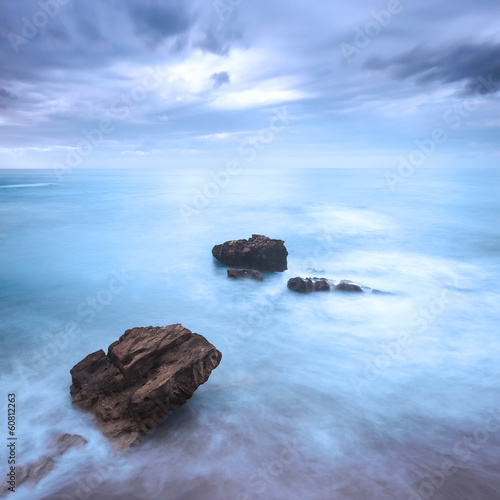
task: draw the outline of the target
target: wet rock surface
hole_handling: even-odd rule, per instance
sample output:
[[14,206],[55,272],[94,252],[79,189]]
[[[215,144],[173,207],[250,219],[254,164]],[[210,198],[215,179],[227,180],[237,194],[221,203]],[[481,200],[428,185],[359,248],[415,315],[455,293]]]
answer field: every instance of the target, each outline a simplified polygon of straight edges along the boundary
[[288,253],[283,240],[272,239],[268,237],[260,235],[254,235],[249,239],[228,241],[222,244],[213,246],[212,254],[217,260],[223,264],[233,267],[252,269],[263,271],[280,272],[287,270],[287,259]]
[[128,330],[117,341],[110,345],[107,354],[102,350],[90,354],[71,369],[72,383],[70,390],[73,403],[94,413],[99,428],[117,449],[124,449],[137,442],[147,431],[160,425],[166,415],[186,403],[200,385],[207,381],[211,373],[219,364],[222,356],[220,352],[202,336],[192,332],[179,324],[162,327],[141,327]]

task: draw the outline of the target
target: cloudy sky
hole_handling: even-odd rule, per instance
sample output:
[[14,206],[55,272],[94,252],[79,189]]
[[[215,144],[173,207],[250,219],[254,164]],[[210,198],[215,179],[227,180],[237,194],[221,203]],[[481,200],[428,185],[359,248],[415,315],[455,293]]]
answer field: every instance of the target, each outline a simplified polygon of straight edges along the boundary
[[[431,150],[426,166],[496,165],[500,159],[500,2],[493,0],[355,0],[349,2],[289,0],[1,0],[0,9],[0,167],[52,168],[80,155],[79,167],[212,166],[239,155],[245,142],[255,140],[254,147],[265,150],[259,159],[262,165],[335,167],[344,166],[392,166],[418,148]],[[270,135],[268,128],[279,114],[286,117]]]

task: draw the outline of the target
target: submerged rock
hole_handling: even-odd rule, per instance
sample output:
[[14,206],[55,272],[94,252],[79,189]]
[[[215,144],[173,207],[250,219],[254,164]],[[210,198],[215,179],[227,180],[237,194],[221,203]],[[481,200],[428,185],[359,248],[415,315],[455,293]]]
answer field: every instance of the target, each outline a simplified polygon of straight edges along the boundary
[[[17,493],[17,489],[21,486],[26,484],[32,488],[52,471],[56,466],[54,460],[48,456],[44,456],[35,462],[31,462],[25,465],[15,466],[15,476],[4,475],[5,479],[0,486],[0,497],[4,497],[10,493]],[[12,476],[12,486],[9,482]],[[9,487],[13,487],[15,490],[9,490]]]
[[389,292],[382,291],[377,289],[372,289],[371,293],[375,294],[384,295],[393,295],[393,293]]
[[297,292],[304,293],[316,291],[328,291],[332,290],[340,292],[355,293],[371,292],[375,294],[392,295],[390,292],[386,292],[359,285],[353,282],[347,280],[343,280],[337,283],[333,280],[322,278],[306,278],[296,277],[288,280],[287,286],[290,289]]
[[57,467],[52,457],[48,456],[43,456],[38,461],[19,466],[16,467],[16,486],[18,487],[26,483],[30,486],[33,487]]
[[[66,434],[62,434],[54,437],[48,447],[47,454],[43,456],[38,460],[24,465],[15,465],[15,492],[17,488],[25,484],[33,488],[38,483],[57,467],[53,457],[58,457],[63,455],[69,448],[76,447],[80,447],[88,443],[82,436]],[[2,482],[0,486],[0,497],[6,496],[9,492],[9,474],[6,474],[7,480]]]
[[120,339],[109,346],[107,356],[102,349],[89,355],[71,369],[72,385],[70,389],[73,403],[94,413],[101,430],[116,448],[127,448],[141,437],[147,431],[160,425],[166,415],[186,403],[200,385],[207,381],[211,373],[219,364],[222,356],[220,352],[201,335],[193,333],[179,324],[161,327],[134,328],[125,332]]
[[251,279],[259,281],[263,281],[263,278],[260,272],[256,270],[245,270],[231,269],[227,271],[227,278],[244,279]]
[[340,283],[335,286],[335,290],[338,291],[354,293],[362,293],[363,289],[357,284],[349,281],[343,280]]
[[213,246],[212,255],[220,262],[226,265],[243,268],[254,269],[264,271],[281,272],[287,270],[287,258],[288,254],[283,240],[271,239],[265,236],[259,235],[254,235],[248,240],[238,240],[228,241],[222,244]]
[[65,433],[66,434],[61,434],[54,437],[49,444],[49,454],[53,457],[57,457],[63,455],[68,449],[76,447],[81,447],[87,444],[87,440],[81,436],[77,434],[73,435]]

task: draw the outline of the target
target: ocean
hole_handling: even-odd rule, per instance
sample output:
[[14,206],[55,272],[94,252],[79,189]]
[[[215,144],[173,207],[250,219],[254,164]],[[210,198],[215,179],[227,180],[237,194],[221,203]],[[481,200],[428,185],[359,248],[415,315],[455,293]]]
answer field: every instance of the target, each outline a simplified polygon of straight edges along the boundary
[[[7,437],[7,394],[16,393],[17,465],[43,457],[52,434],[77,433],[89,443],[56,459],[57,468],[33,489],[22,485],[15,494],[15,500],[33,499],[306,500],[495,500],[500,492],[500,335],[498,320],[500,305],[500,171],[491,169],[419,169],[392,188],[383,169],[306,169],[285,171],[212,172],[195,170],[78,170],[60,173],[48,170],[0,171],[1,372],[3,433]],[[93,424],[92,416],[71,406],[69,370],[89,353],[106,348],[131,327],[175,324],[204,336],[222,352],[222,362],[186,405],[176,411],[138,447],[118,456]],[[211,254],[212,247],[227,240],[248,238],[254,233],[284,240],[289,253],[287,272],[263,273],[264,282],[230,280]],[[297,276],[348,279],[393,295],[325,293],[298,294],[286,288],[287,279]],[[0,467],[7,472],[8,448],[4,447]]]

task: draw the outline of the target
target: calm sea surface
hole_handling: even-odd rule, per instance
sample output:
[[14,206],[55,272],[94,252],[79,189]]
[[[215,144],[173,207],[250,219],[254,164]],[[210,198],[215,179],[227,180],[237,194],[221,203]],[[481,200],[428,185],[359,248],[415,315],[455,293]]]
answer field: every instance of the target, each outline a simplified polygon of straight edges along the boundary
[[[57,459],[57,468],[33,490],[20,487],[15,499],[93,499],[246,500],[250,499],[373,500],[496,500],[500,494],[500,172],[492,170],[420,170],[391,191],[380,169],[307,169],[287,172],[248,172],[214,183],[208,172],[179,172],[98,170],[69,172],[60,179],[51,171],[0,171],[0,269],[2,422],[6,436],[7,393],[17,393],[18,464],[42,457],[52,433],[81,433],[90,443]],[[204,336],[223,353],[222,363],[186,405],[174,413],[143,445],[118,458],[92,423],[92,417],[70,406],[70,368],[88,354],[106,347],[131,327],[179,323]],[[289,271],[264,275],[264,283],[227,280],[225,268],[212,260],[211,248],[222,241],[249,237],[255,233],[285,240],[289,255]],[[288,290],[285,282],[295,275],[347,279],[394,295],[297,294]],[[0,469],[7,471],[7,448],[0,456]]]

